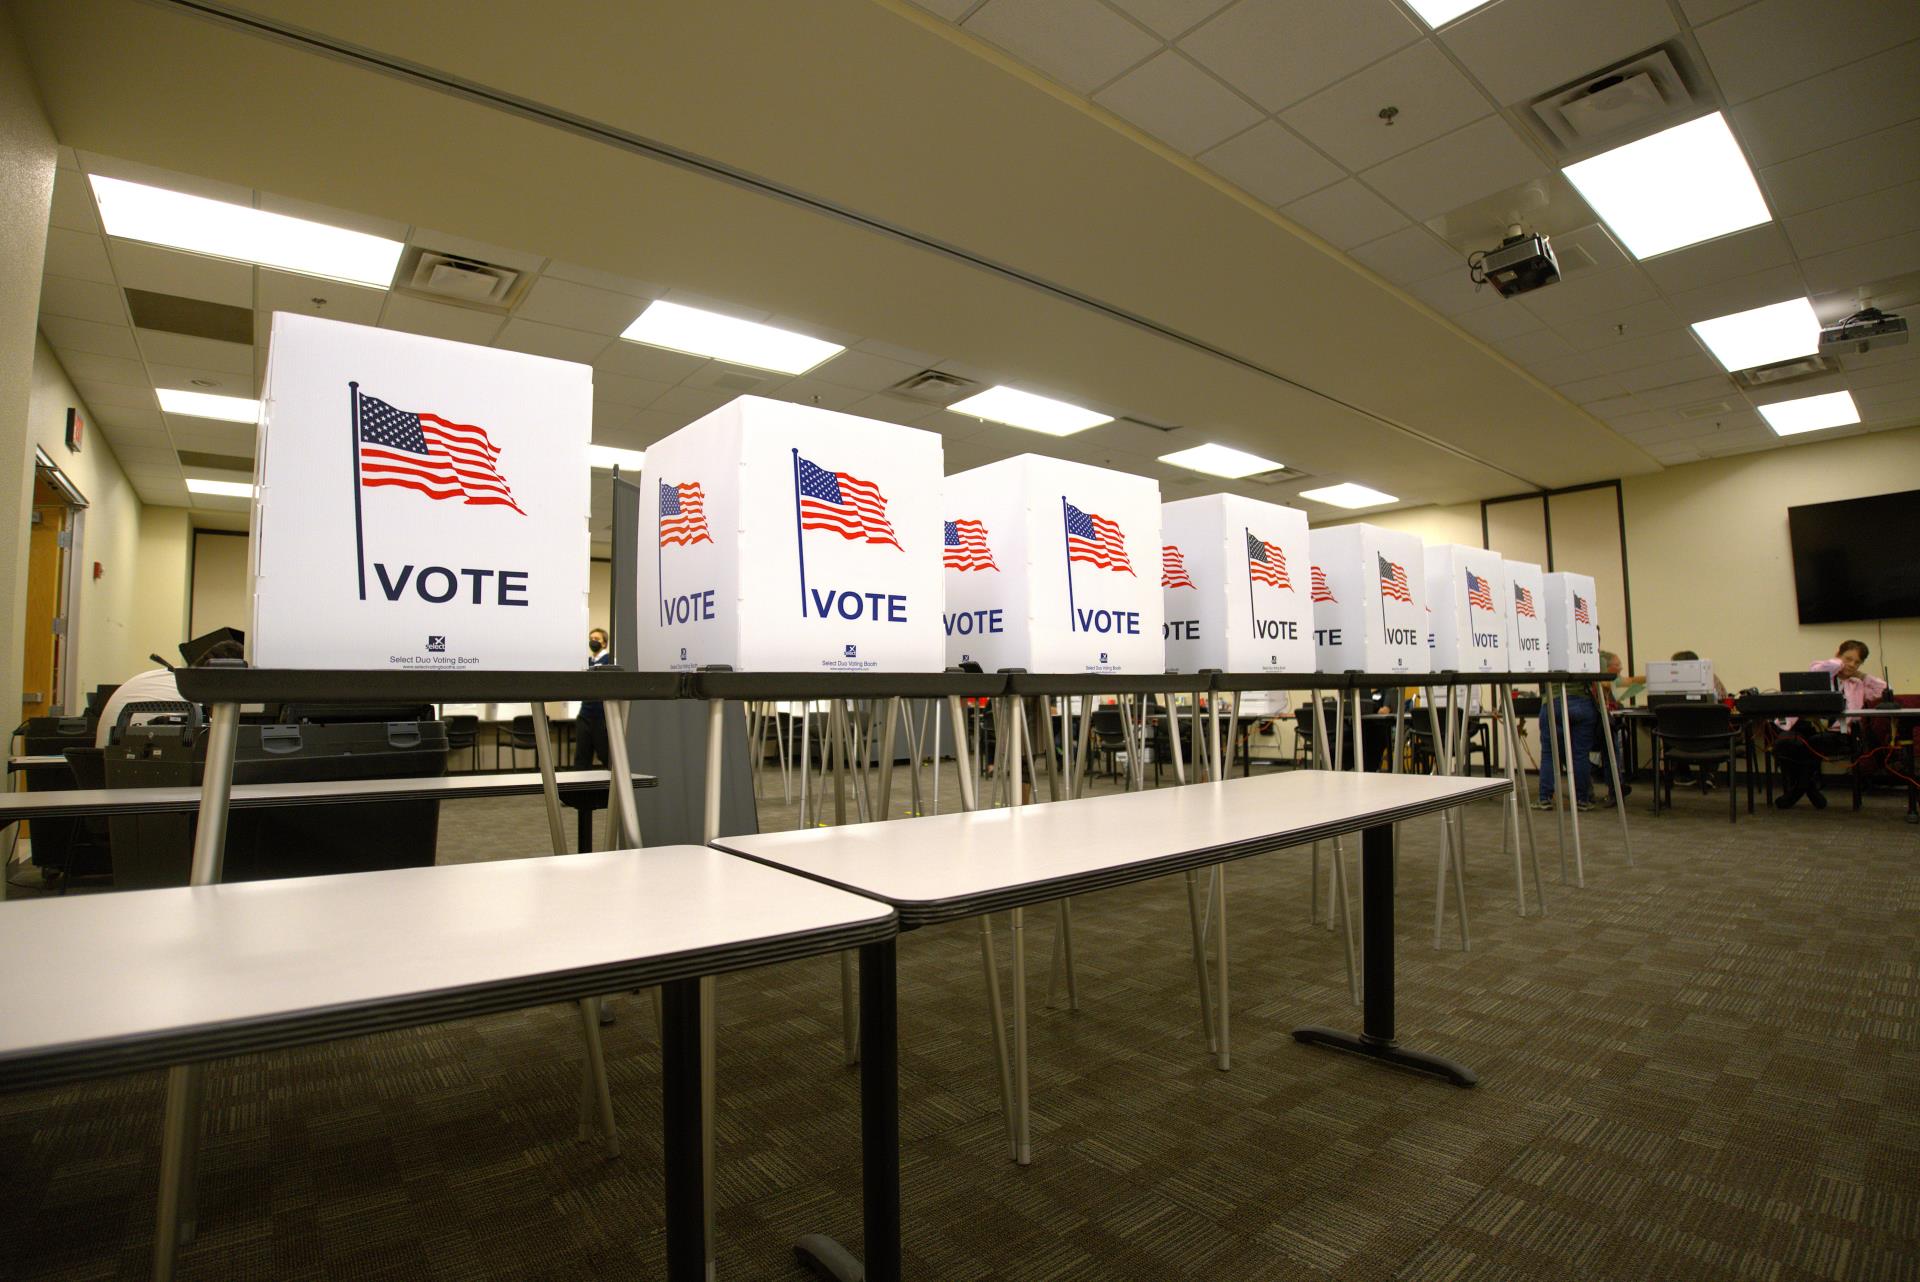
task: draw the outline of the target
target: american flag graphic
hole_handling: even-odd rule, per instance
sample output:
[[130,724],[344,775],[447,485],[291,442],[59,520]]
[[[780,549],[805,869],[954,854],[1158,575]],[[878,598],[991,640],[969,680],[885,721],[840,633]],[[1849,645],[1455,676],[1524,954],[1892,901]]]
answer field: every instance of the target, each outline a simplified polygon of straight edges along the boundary
[[1162,549],[1162,589],[1170,589],[1183,587],[1197,590],[1196,586],[1191,580],[1185,567],[1183,555],[1176,545],[1165,545]]
[[1255,537],[1250,531],[1245,533],[1249,571],[1253,581],[1292,591],[1291,584],[1282,547]]
[[1311,566],[1311,589],[1310,598],[1312,602],[1338,603],[1328,584],[1324,570],[1318,566]]
[[1488,612],[1494,612],[1495,608],[1491,594],[1488,580],[1479,577],[1470,570],[1466,570],[1467,598],[1471,608],[1478,608]]
[[1065,522],[1069,562],[1079,561],[1107,569],[1133,574],[1125,547],[1124,536],[1119,525],[1110,519],[1083,511],[1066,501],[1065,506]]
[[359,465],[361,486],[369,488],[391,486],[413,489],[435,500],[458,499],[469,505],[500,505],[524,515],[496,464],[502,451],[492,443],[484,428],[452,422],[431,413],[409,413],[355,390],[354,399],[359,427]]
[[800,503],[800,522],[802,530],[824,530],[834,532],[849,540],[900,547],[887,515],[887,500],[877,486],[843,472],[830,472],[796,454]]
[[1578,594],[1574,594],[1573,598],[1574,604],[1574,616],[1577,623],[1590,625],[1592,621],[1588,602]]
[[659,488],[659,543],[661,547],[712,541],[704,516],[704,497],[699,482],[676,484],[661,482]]
[[962,519],[944,522],[943,561],[946,568],[962,571],[998,571],[987,540],[987,529],[982,521]]
[[1404,567],[1381,556],[1377,556],[1381,588],[1383,594],[1411,605],[1411,593]]
[[1532,595],[1524,586],[1515,583],[1515,612],[1518,617],[1537,618],[1537,614]]

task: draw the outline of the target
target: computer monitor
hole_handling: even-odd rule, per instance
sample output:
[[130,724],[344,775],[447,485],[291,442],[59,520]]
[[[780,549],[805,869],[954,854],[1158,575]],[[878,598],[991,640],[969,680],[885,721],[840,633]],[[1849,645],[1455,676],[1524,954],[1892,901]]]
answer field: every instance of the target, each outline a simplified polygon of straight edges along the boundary
[[1667,694],[1712,695],[1716,692],[1711,662],[1707,660],[1650,661],[1647,670],[1647,692],[1649,696]]
[[1833,673],[1823,671],[1794,671],[1779,673],[1779,688],[1782,693],[1796,692],[1831,692],[1835,687]]

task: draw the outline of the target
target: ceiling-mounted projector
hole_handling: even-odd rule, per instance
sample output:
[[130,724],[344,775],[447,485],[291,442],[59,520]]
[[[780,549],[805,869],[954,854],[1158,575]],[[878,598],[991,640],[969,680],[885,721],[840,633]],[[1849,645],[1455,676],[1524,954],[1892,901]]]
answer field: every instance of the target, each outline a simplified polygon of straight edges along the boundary
[[1514,227],[1498,248],[1471,255],[1467,262],[1475,284],[1489,283],[1505,298],[1533,291],[1560,280],[1560,269],[1547,237],[1523,232]]
[[1908,323],[1905,318],[1884,312],[1876,308],[1867,308],[1829,327],[1821,329],[1817,351],[1824,356],[1860,355],[1872,350],[1905,344],[1908,338]]

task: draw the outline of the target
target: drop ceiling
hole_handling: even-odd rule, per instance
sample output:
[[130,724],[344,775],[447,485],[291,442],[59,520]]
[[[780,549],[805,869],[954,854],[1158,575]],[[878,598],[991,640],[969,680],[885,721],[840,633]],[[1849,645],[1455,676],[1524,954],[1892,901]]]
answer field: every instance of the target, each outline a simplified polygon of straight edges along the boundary
[[[1284,5],[1026,0],[944,5],[957,28],[894,3],[633,7],[569,27],[544,5],[497,5],[495,24],[461,20],[459,5],[279,2],[246,6],[278,39],[136,0],[74,0],[15,7],[62,148],[41,325],[147,500],[186,503],[183,473],[251,454],[249,430],[160,414],[153,387],[256,393],[271,311],[294,310],[585,361],[595,365],[597,442],[639,449],[746,389],[941,431],[951,471],[1030,449],[1156,475],[1170,498],[1225,488],[1281,500],[1300,487],[1355,479],[1418,501],[1451,501],[1648,470],[1663,462],[1771,445],[1756,417],[1683,326],[1755,294],[1835,279],[1837,253],[1859,270],[1897,276],[1920,231],[1875,237],[1913,166],[1915,103],[1847,137],[1823,137],[1789,112],[1763,176],[1782,223],[1644,265],[1605,261],[1528,301],[1473,294],[1453,250],[1414,216],[1458,207],[1548,171],[1457,50],[1426,36],[1393,4]],[[103,237],[86,172],[137,178],[360,229],[525,272],[530,280],[507,311],[299,277]],[[650,298],[662,296],[782,324],[850,348],[807,376],[776,379],[615,339]],[[926,368],[1061,396],[1121,416],[1115,424],[1059,441],[981,423],[885,391]],[[129,289],[251,313],[253,344],[133,326]],[[1156,456],[1210,439],[1262,452],[1306,475],[1282,485],[1221,482],[1156,463]],[[1920,418],[1920,366],[1885,363],[1845,373],[1871,430]],[[1373,77],[1413,84],[1391,154],[1343,117],[1369,98]],[[1314,35],[1314,58],[1246,59],[1236,47],[1289,16]],[[1871,49],[1810,55],[1813,79],[1914,48]],[[1770,96],[1805,85],[1760,67],[1747,75],[1762,122]],[[1594,66],[1626,35],[1583,33]],[[1722,426],[1687,415],[1717,397],[1730,407]],[[1485,12],[1552,10],[1546,0],[1503,0]],[[1660,27],[1648,10],[1632,41]]]

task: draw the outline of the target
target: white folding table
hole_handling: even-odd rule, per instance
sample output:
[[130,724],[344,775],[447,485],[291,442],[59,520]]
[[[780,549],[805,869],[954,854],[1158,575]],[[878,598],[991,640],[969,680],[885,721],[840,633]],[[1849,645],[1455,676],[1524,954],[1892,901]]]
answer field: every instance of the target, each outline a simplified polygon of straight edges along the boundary
[[[698,986],[702,977],[854,948],[891,957],[896,914],[884,904],[701,847],[678,846],[449,866],[48,899],[10,905],[0,937],[0,972],[42,978],[0,988],[0,1090],[16,1090],[253,1053],[661,984],[668,1277],[683,1282],[706,1277]],[[160,1186],[162,1238],[178,1217],[187,1101],[174,1092],[167,1106]],[[172,1275],[172,1243],[156,1241],[155,1276]],[[896,1194],[891,1232],[898,1239]]]

